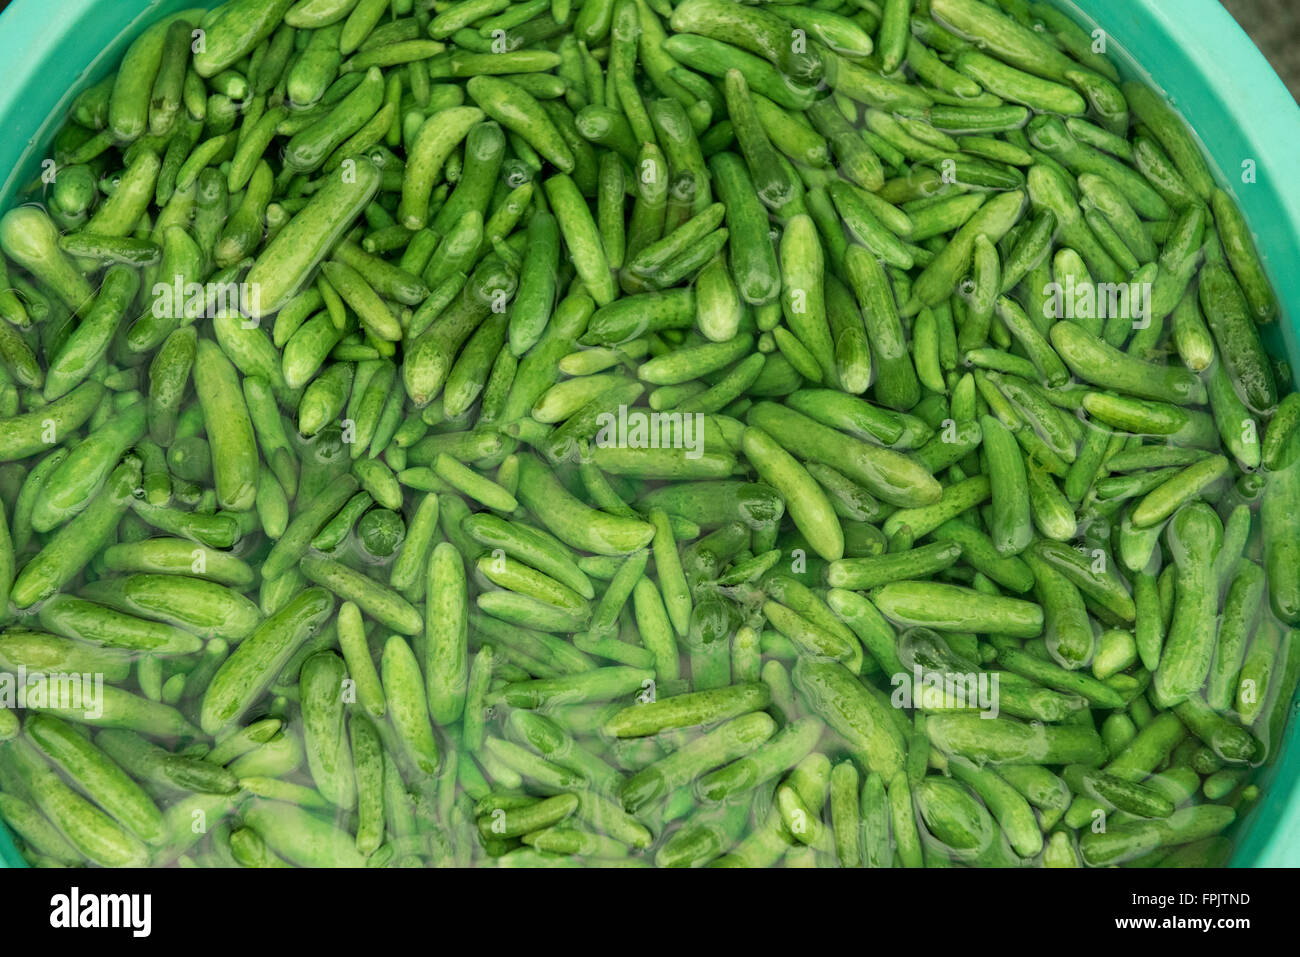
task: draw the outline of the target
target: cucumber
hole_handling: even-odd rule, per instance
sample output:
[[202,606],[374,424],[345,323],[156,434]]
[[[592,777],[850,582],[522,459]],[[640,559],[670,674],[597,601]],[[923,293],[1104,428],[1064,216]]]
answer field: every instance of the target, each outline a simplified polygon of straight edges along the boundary
[[304,285],[314,269],[379,189],[382,173],[370,160],[363,157],[345,165],[328,176],[328,181],[264,248],[245,277],[248,287],[257,291],[257,297],[250,305],[250,317],[258,319],[273,314],[289,301]]

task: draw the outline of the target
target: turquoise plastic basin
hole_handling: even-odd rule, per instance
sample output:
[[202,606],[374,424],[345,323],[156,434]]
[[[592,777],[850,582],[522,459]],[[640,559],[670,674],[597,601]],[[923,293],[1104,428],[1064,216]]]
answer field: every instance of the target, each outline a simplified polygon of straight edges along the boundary
[[[1300,191],[1294,188],[1294,172],[1300,151],[1300,109],[1262,55],[1217,0],[1053,0],[1080,20],[1105,31],[1108,51],[1127,72],[1164,91],[1203,139],[1209,155],[1255,231],[1269,276],[1283,305],[1284,318],[1265,338],[1270,348],[1287,356],[1293,368],[1300,371],[1300,271],[1292,265],[1300,261]],[[0,63],[5,64],[6,82],[0,86],[0,171],[0,210],[6,207],[17,186],[37,176],[45,147],[74,94],[106,75],[141,29],[165,13],[215,3],[198,0],[61,0],[55,16],[47,0],[15,0],[0,16]],[[1236,836],[1235,866],[1300,867],[1300,723],[1292,722],[1281,757],[1260,779],[1263,797],[1245,818]],[[0,861],[16,867],[23,864],[0,824]],[[1246,185],[1241,178],[1244,163],[1252,162],[1257,181]]]

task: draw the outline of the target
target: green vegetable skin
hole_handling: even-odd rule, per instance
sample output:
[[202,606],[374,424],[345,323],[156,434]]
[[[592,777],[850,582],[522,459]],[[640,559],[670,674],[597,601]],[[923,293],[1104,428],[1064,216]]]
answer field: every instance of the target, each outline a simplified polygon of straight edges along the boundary
[[[0,213],[0,672],[100,672],[107,683],[99,715],[62,700],[0,714],[0,814],[32,863],[287,866],[597,865],[1042,866],[1196,862],[1253,800],[1252,768],[1275,758],[1300,671],[1300,409],[1255,332],[1279,311],[1248,226],[1169,107],[1119,75],[1053,7],[986,0],[741,4],[728,0],[540,2],[368,0],[235,0],[147,24],[110,79],[77,99],[51,153],[56,173]],[[1052,312],[1054,284],[1153,280],[1149,316]]]

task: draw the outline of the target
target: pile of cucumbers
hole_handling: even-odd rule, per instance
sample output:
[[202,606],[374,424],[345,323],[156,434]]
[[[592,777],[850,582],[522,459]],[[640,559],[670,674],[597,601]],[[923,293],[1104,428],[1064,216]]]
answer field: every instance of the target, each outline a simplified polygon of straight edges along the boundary
[[1032,0],[230,0],[170,14],[134,36],[117,69],[77,94],[35,178],[0,219],[0,816],[33,866],[1201,866],[1226,860],[1234,822],[1258,799],[1255,769],[1277,760],[1300,676],[1300,404],[1259,335],[1281,312],[1244,219],[1171,106],[1104,55],[1110,38]]

